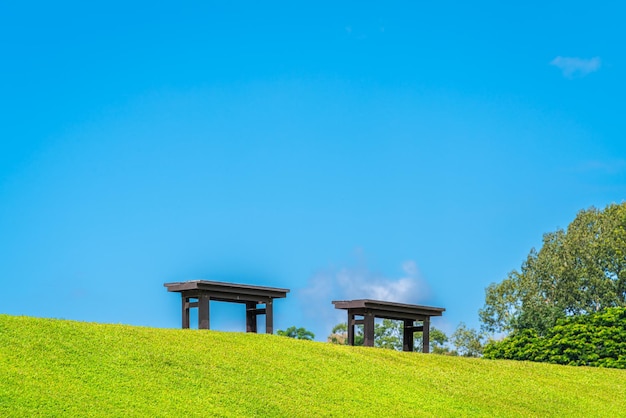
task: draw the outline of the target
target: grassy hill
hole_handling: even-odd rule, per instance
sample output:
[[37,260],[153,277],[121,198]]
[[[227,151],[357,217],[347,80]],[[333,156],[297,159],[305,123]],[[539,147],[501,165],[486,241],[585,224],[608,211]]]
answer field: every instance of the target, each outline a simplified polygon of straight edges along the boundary
[[158,329],[0,315],[0,416],[344,416],[486,416],[596,416],[609,417],[626,416],[626,370],[558,366],[546,364],[459,358],[300,341],[277,336],[207,331]]

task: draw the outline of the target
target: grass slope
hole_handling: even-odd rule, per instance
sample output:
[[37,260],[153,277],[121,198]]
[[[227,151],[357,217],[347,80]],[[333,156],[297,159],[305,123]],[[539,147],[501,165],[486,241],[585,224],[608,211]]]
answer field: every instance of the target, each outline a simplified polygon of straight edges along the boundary
[[206,331],[157,329],[0,315],[0,416],[330,416],[567,416],[626,416],[626,370],[558,366],[545,364],[460,358],[299,341],[277,336]]

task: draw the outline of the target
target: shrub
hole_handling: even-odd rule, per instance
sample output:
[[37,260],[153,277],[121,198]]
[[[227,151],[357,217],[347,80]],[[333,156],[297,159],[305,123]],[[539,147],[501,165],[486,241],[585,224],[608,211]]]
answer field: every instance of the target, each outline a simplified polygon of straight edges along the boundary
[[500,341],[492,341],[487,344],[484,350],[484,357],[490,359],[501,359],[524,360],[568,365],[622,368],[626,368],[626,307],[614,307],[593,314],[573,316],[565,319],[558,320],[556,325],[548,330],[545,336],[540,336],[533,330],[524,330],[513,334]]

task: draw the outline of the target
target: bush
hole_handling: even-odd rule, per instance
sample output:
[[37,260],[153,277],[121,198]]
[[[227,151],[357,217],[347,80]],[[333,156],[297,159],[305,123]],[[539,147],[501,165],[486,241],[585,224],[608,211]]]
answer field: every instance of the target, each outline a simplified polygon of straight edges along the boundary
[[556,325],[548,330],[545,336],[539,336],[536,331],[527,329],[513,334],[500,341],[492,341],[487,344],[484,350],[484,357],[490,359],[501,359],[524,360],[569,365],[619,368],[626,369],[626,308],[622,307],[604,309],[600,312],[592,314],[575,316],[559,320]]

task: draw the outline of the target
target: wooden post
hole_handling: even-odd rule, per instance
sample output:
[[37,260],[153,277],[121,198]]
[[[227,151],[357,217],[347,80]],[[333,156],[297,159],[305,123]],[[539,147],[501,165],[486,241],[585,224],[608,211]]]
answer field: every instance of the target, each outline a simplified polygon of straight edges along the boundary
[[429,353],[429,344],[430,340],[429,337],[430,319],[429,317],[425,317],[423,321],[423,345],[422,352],[425,353]]
[[364,346],[373,347],[374,345],[374,320],[375,318],[372,312],[366,311],[364,315]]
[[413,351],[414,347],[414,326],[413,328],[414,320],[404,320],[403,335],[403,351]]
[[265,310],[266,318],[266,334],[273,334],[273,299],[269,299],[265,304],[266,306]]
[[182,328],[187,330],[190,326],[190,319],[189,304],[189,300],[190,298],[181,293],[182,299]]
[[348,310],[347,334],[348,341],[348,345],[354,346],[355,342],[355,323],[354,318],[355,320],[355,315]]
[[210,299],[208,295],[204,294],[200,294],[198,298],[198,329],[210,329],[210,318],[209,305]]
[[256,306],[256,302],[246,302],[246,332],[250,332],[257,333],[257,321]]

